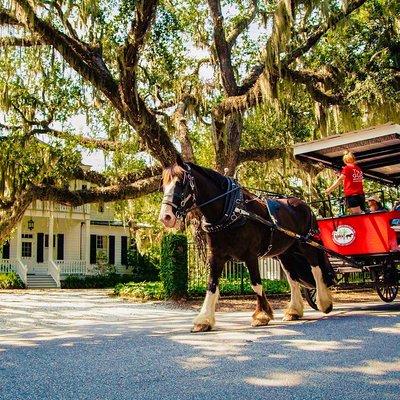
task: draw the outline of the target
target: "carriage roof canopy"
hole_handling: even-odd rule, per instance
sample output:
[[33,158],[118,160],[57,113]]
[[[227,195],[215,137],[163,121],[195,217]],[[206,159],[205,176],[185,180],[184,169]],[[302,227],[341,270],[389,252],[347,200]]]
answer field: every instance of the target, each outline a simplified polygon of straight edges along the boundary
[[343,167],[343,163],[342,158],[344,150],[352,151],[356,156],[358,165],[362,168],[365,177],[378,181],[384,184],[396,185],[400,185],[400,125],[391,123],[338,135],[334,135],[318,140],[296,144],[294,147],[294,154],[297,159],[311,163],[321,163],[328,167],[339,170]]

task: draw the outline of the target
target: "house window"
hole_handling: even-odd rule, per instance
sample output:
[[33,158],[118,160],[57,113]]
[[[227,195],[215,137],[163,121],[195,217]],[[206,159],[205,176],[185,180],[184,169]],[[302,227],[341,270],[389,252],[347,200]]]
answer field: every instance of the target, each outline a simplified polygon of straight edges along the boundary
[[21,253],[22,257],[32,257],[32,242],[22,242],[22,246]]
[[104,204],[99,204],[98,211],[101,213],[105,212],[104,211]]
[[21,237],[27,239],[31,239],[33,238],[33,234],[22,234]]
[[49,235],[47,234],[45,234],[44,245],[47,249],[49,246]]
[[85,184],[82,185],[82,190],[86,190],[87,189],[87,185]]
[[99,236],[99,234],[96,238],[97,243],[96,247],[98,248],[96,249],[103,249],[104,247],[104,236]]

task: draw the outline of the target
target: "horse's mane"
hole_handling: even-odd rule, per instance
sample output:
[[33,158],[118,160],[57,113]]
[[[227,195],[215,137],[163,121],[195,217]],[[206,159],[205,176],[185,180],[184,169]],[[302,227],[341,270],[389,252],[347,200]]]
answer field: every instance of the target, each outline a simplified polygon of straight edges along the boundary
[[[219,173],[211,169],[204,167],[191,163],[187,163],[191,169],[197,171],[198,173],[211,180],[218,186],[222,189],[226,189],[227,185],[227,181],[226,177]],[[176,163],[171,166],[164,169],[162,175],[163,181],[163,185],[166,186],[176,177],[181,180],[185,172],[184,168]]]
[[218,186],[222,189],[225,190],[227,186],[227,180],[225,176],[214,170],[191,163],[187,163],[190,167],[191,168],[201,174],[205,177],[211,180]]
[[162,175],[163,185],[165,186],[169,184],[175,177],[178,177],[180,180],[183,176],[185,171],[182,167],[177,164],[174,164],[174,165],[164,168]]

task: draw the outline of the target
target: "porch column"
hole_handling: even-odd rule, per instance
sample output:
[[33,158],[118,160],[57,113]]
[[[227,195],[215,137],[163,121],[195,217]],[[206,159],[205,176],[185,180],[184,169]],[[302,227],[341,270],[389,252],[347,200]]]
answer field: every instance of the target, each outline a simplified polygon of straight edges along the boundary
[[22,220],[17,224],[16,237],[16,259],[20,261],[21,261],[22,257]]
[[90,265],[90,219],[85,218],[85,249],[84,258],[86,266],[87,271],[88,270]]
[[48,249],[48,262],[53,261],[54,235],[54,218],[52,214],[51,214],[49,218],[49,228],[48,232],[49,238],[48,244],[49,242]]

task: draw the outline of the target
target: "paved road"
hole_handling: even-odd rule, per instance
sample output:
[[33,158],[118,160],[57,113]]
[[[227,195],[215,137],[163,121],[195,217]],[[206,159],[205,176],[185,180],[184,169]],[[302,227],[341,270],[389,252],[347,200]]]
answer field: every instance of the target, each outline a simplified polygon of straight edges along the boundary
[[188,333],[194,313],[190,311],[174,310],[158,305],[128,303],[107,297],[100,291],[34,291],[17,293],[0,293],[0,400],[73,399],[175,399],[297,399],[400,399],[400,302],[339,306],[328,318],[309,309],[307,319],[300,322],[280,323],[281,311],[276,311],[276,320],[267,328],[251,328],[249,312],[218,313],[217,330],[210,333],[196,335]]

